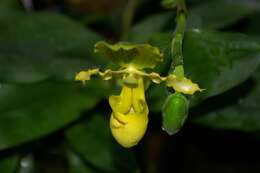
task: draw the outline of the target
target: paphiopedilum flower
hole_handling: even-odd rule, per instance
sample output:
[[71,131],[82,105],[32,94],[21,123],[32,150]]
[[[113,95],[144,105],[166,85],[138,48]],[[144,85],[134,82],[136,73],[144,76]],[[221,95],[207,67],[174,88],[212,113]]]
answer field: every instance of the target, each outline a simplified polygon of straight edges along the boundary
[[95,52],[99,52],[110,58],[115,63],[122,67],[118,70],[112,70],[108,69],[103,71],[99,69],[89,69],[84,71],[80,71],[75,77],[75,80],[85,82],[91,79],[92,75],[98,75],[104,80],[108,80],[114,77],[120,78],[122,81],[122,90],[119,96],[113,95],[109,97],[109,103],[112,109],[112,112],[110,120],[110,127],[112,134],[118,143],[127,148],[131,147],[137,144],[145,134],[148,122],[148,112],[149,112],[145,97],[145,93],[143,79],[145,78],[149,79],[154,83],[158,84],[162,82],[165,82],[167,86],[172,88],[177,91],[186,94],[192,94],[201,90],[197,84],[192,83],[192,81],[184,77],[182,78],[177,77],[173,74],[164,77],[154,72],[148,73],[143,69],[154,68],[157,64],[163,60],[163,56],[159,49],[148,44],[140,44],[120,43],[112,45],[105,42],[100,42],[95,45]]

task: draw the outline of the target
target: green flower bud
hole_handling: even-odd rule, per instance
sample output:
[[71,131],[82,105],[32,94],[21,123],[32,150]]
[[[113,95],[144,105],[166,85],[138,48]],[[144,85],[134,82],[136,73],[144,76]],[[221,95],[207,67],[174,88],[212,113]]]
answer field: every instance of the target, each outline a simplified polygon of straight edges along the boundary
[[188,113],[189,106],[189,102],[186,97],[182,94],[178,92],[177,92],[173,94],[169,95],[163,107],[162,125],[162,129],[166,131],[169,135],[172,135],[178,132],[183,125],[187,117]]

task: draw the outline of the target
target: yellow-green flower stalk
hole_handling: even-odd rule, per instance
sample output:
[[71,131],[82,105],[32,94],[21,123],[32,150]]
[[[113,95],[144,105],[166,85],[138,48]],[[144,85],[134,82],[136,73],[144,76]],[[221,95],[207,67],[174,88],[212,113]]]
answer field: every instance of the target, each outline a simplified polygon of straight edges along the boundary
[[98,75],[104,80],[108,80],[114,77],[116,77],[122,80],[122,90],[120,95],[113,95],[109,97],[109,103],[112,109],[112,112],[110,120],[110,127],[112,134],[118,143],[124,147],[128,148],[138,144],[144,135],[147,128],[148,120],[148,112],[149,112],[145,96],[145,92],[143,80],[144,78],[149,79],[153,82],[158,84],[162,82],[165,82],[167,86],[172,88],[177,91],[186,94],[192,94],[201,90],[197,84],[192,83],[192,81],[184,77],[182,78],[178,78],[173,74],[163,77],[154,72],[148,73],[143,70],[147,68],[154,68],[157,64],[163,60],[163,56],[159,49],[148,44],[140,44],[120,43],[112,45],[105,42],[100,42],[95,45],[95,52],[99,52],[110,58],[115,63],[122,67],[118,70],[112,70],[108,69],[104,71],[97,69],[89,69],[84,71],[80,71],[75,77],[75,80],[85,82],[91,79],[92,75]]

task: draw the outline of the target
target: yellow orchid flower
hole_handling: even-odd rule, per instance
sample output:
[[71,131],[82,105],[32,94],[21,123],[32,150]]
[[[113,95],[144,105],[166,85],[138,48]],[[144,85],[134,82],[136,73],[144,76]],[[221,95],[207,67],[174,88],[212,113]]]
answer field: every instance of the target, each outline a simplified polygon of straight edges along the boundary
[[104,42],[100,42],[95,45],[95,51],[105,54],[114,62],[121,66],[122,68],[114,71],[109,69],[103,72],[98,69],[89,69],[84,71],[80,71],[75,77],[75,80],[84,82],[90,80],[93,75],[99,75],[104,80],[108,80],[115,76],[123,80],[121,95],[113,95],[109,97],[109,103],[112,109],[112,112],[110,120],[110,128],[113,136],[119,144],[126,148],[135,146],[143,137],[147,128],[148,120],[148,114],[149,112],[145,97],[145,93],[143,79],[146,78],[157,84],[165,81],[167,86],[172,88],[177,91],[186,94],[192,94],[198,91],[202,91],[197,84],[192,83],[192,81],[184,77],[180,79],[173,74],[165,77],[160,76],[159,74],[154,72],[148,73],[141,69],[146,68],[154,68],[158,62],[161,62],[163,57],[158,48],[152,46],[147,44],[142,44],[138,45],[127,43],[121,43],[113,45]]

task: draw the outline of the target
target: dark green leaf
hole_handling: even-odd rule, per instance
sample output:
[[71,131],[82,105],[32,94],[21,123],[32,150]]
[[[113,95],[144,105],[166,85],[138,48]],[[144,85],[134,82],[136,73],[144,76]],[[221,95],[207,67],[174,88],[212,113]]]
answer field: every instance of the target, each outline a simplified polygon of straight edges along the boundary
[[71,145],[75,150],[77,152],[87,161],[93,165],[97,168],[104,171],[114,173],[119,172],[119,173],[123,172],[127,172],[131,173],[136,171],[137,169],[136,163],[131,152],[129,150],[125,149],[118,145],[112,137],[109,127],[109,120],[105,121],[103,117],[99,115],[95,115],[87,117],[87,119],[73,128],[68,130],[67,135],[68,140]]
[[86,68],[104,64],[106,61],[99,56],[93,53],[94,45],[97,41],[102,40],[99,36],[67,18],[57,14],[41,13],[30,13],[26,14],[21,12],[19,15],[11,15],[0,18],[0,81],[2,82],[0,86],[0,150],[20,144],[41,137],[59,129],[71,122],[77,119],[80,115],[81,111],[90,109],[106,94],[108,85],[98,82],[88,83],[86,88],[67,81],[74,81],[74,75],[79,71]]
[[245,0],[238,0],[234,1],[226,0],[213,0],[206,2],[198,5],[191,9],[190,13],[189,11],[188,27],[193,28],[223,28],[232,24],[254,12],[257,8],[258,2],[249,1]]
[[47,80],[63,81],[68,80],[72,81],[76,72],[90,67],[103,65],[107,62],[98,55],[94,54],[94,44],[98,41],[102,40],[102,38],[69,19],[59,15],[43,13],[32,13],[31,15],[25,14],[15,15],[0,19],[0,62],[1,66],[0,71],[0,80],[9,83],[29,83]]
[[7,16],[12,15],[15,13],[20,11],[21,9],[19,5],[19,1],[17,0],[1,0],[0,3],[0,18],[3,17]]
[[84,162],[77,154],[72,151],[69,151],[68,153],[68,157],[69,167],[70,173],[96,173],[100,172],[94,169],[94,168],[89,165],[89,163]]
[[27,141],[35,139],[57,130],[76,119],[80,116],[81,111],[91,109],[96,104],[99,99],[106,91],[106,87],[100,83],[88,83],[85,88],[79,84],[79,85],[67,83],[62,84],[58,83],[42,83],[31,85],[17,85],[1,84],[0,95],[0,149],[3,149],[20,144]]
[[[206,103],[204,107],[210,104],[212,109],[209,111],[200,111],[195,114],[194,119],[192,119],[195,123],[218,129],[231,130],[254,131],[260,132],[260,96],[259,98],[260,92],[260,67],[255,72],[251,80],[244,83],[230,92],[225,93],[225,94],[209,100],[207,104]],[[203,109],[203,107],[200,108]]]
[[[195,94],[192,99],[193,105],[198,103],[205,99],[222,93],[232,88],[246,80],[255,70],[260,60],[260,44],[250,39],[246,36],[241,34],[227,33],[209,31],[195,30],[194,31],[186,33],[184,44],[184,64],[187,77],[199,84],[201,88],[206,89],[204,92]],[[170,44],[162,45],[162,43],[170,43],[171,38],[169,34],[161,34],[154,37],[151,41],[153,45],[159,45],[163,50],[168,51]],[[165,56],[170,54],[165,52]],[[164,59],[169,59],[172,57],[167,57]],[[163,40],[169,40],[167,41],[161,41]]]
[[170,8],[168,9],[174,8],[178,5],[179,1],[175,0],[162,0],[161,3],[161,5],[165,8]]
[[15,173],[15,171],[17,167],[18,163],[18,157],[16,156],[8,156],[6,157],[1,157],[0,160],[0,172],[3,173]]
[[215,32],[205,32],[202,31],[198,32],[191,32],[189,35],[188,33],[184,43],[184,55],[185,67],[188,77],[189,77],[200,84],[201,88],[207,89],[200,94],[195,95],[193,101],[200,100],[213,96],[220,94],[230,89],[243,82],[254,72],[258,65],[260,61],[260,44],[250,39],[246,36],[242,34],[223,33]]
[[166,25],[170,23],[169,22],[172,18],[172,22],[170,22],[174,27],[174,21],[173,16],[174,18],[174,13],[172,12],[166,12],[168,13],[164,13],[152,15],[147,17],[135,25],[130,33],[130,41],[139,43],[143,43],[147,42],[152,35],[157,33],[163,30]]
[[148,103],[149,111],[154,112],[161,112],[164,102],[167,98],[168,94],[167,87],[163,84],[161,84],[157,86],[155,85],[151,85],[147,91],[146,97],[148,101]]
[[248,23],[245,26],[243,31],[247,33],[248,34],[253,35],[258,37],[258,40],[260,40],[259,38],[260,36],[259,29],[260,31],[260,25],[259,20],[260,16],[260,12],[256,13],[255,13],[248,17],[248,21],[247,19]]
[[[227,0],[212,0],[203,2],[200,0],[198,4],[189,8],[191,8],[188,12],[188,20],[187,24],[189,29],[194,28],[215,28],[217,29],[227,27],[252,14],[258,10],[259,2],[254,1],[240,0],[233,1]],[[141,43],[147,42],[151,36],[157,33],[165,31],[166,28],[173,32],[175,24],[174,25],[174,20],[175,12],[168,12],[164,13],[152,15],[145,18],[135,25],[134,26],[130,34],[130,41]]]

